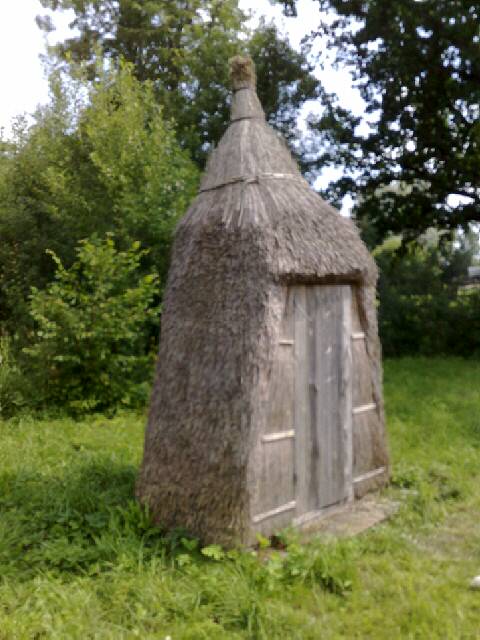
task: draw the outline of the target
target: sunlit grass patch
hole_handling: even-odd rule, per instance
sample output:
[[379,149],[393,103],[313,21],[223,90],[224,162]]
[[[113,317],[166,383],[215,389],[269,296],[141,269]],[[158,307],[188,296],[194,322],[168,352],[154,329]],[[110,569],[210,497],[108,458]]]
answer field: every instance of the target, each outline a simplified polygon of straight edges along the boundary
[[478,638],[480,596],[467,588],[471,578],[480,572],[480,384],[480,363],[453,359],[407,359],[386,362],[386,401],[393,466],[392,485],[386,493],[401,504],[398,514],[389,522],[354,539],[327,543],[319,539],[303,545],[290,534],[285,539],[287,548],[255,554],[250,550],[228,552],[216,547],[205,548],[182,532],[160,532],[134,500],[134,485],[143,445],[144,415],[126,414],[109,420],[100,415],[83,421],[18,419],[0,424],[0,638],[106,638],[238,639],[399,638]]

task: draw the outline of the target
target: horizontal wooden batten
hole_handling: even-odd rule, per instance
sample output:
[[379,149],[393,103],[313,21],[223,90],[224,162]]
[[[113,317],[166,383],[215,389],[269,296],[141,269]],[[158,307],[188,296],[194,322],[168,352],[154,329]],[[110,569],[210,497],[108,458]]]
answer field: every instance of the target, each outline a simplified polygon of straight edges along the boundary
[[295,341],[286,339],[284,340],[280,340],[279,343],[280,345],[285,346],[293,346]]
[[371,403],[363,405],[354,408],[353,411],[353,415],[358,415],[372,411],[376,410],[377,406],[376,403]]
[[279,507],[263,513],[253,517],[252,521],[255,524],[259,523],[265,520],[276,516],[286,512],[294,510],[296,507],[296,503],[297,502],[293,501]]
[[345,507],[348,503],[347,498],[335,504],[327,506],[315,511],[308,512],[297,517],[293,520],[292,524],[295,526],[303,526],[326,517],[333,514],[337,512],[341,512]]
[[356,332],[358,333],[353,333],[351,337],[352,337],[352,340],[357,341],[361,340],[365,340],[366,336],[367,335],[363,332]]
[[385,473],[386,471],[386,467],[381,467],[357,477],[353,480],[353,483],[356,484],[372,479],[376,477]]
[[293,439],[295,436],[295,430],[287,430],[289,431],[278,432],[265,435],[262,438],[262,442],[266,443],[279,441],[287,439]]

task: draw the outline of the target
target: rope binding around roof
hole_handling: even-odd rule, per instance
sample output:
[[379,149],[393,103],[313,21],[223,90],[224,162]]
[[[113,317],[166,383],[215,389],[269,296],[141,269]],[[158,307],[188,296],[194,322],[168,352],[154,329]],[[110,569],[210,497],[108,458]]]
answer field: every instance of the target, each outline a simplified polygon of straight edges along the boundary
[[224,182],[209,187],[201,188],[198,193],[202,193],[219,189],[225,186],[228,186],[239,183],[250,184],[259,183],[262,179],[287,180],[295,181],[308,186],[307,181],[299,175],[287,173],[262,173],[251,176],[244,176],[234,177]]

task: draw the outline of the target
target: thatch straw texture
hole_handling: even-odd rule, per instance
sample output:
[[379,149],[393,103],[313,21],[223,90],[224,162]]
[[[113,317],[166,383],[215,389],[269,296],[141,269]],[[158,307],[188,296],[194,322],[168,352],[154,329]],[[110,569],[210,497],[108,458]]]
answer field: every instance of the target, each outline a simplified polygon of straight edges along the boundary
[[[377,468],[387,465],[382,397],[380,356],[375,307],[376,266],[351,220],[345,218],[321,199],[302,177],[284,141],[267,124],[254,87],[254,76],[237,61],[240,74],[235,76],[231,124],[210,159],[200,192],[177,228],[163,310],[160,352],[146,436],[144,460],[137,488],[138,497],[149,505],[157,521],[167,527],[185,527],[207,542],[235,543],[252,541],[252,498],[256,483],[255,447],[266,420],[269,382],[286,283],[346,282],[353,284],[362,325],[366,335],[369,371],[364,374],[371,377],[377,409],[375,433],[368,434],[373,444],[366,453],[368,465]],[[358,495],[368,489],[371,481],[357,487]],[[354,464],[366,466],[360,453]],[[373,480],[374,485],[385,481],[384,477]]]

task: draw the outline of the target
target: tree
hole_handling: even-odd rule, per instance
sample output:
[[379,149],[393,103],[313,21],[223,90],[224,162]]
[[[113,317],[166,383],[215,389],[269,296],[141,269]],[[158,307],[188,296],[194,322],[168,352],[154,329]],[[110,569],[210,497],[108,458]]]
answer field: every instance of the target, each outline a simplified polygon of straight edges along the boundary
[[[293,50],[287,39],[279,35],[278,31],[274,25],[261,21],[259,27],[252,35],[248,43],[247,53],[255,60],[257,77],[257,91],[269,123],[275,128],[291,143],[305,169],[309,168],[308,158],[304,155],[305,149],[297,128],[297,123],[301,107],[308,100],[318,99],[321,92],[320,84],[313,74],[314,66],[307,61],[308,55],[308,46],[300,52]],[[294,147],[299,143],[300,147]]]
[[68,270],[53,252],[48,253],[56,268],[54,278],[43,291],[33,288],[30,300],[30,309],[35,325],[32,344],[24,350],[28,357],[27,364],[37,377],[36,392],[37,400],[64,407],[74,412],[89,410],[103,411],[121,405],[126,406],[143,405],[146,399],[153,362],[149,354],[145,326],[158,320],[158,310],[153,304],[158,288],[157,276],[153,274],[142,275],[140,268],[142,252],[138,241],[125,251],[118,251],[111,235],[102,240],[95,238],[81,241],[75,251],[76,258]]
[[[199,165],[204,165],[209,149],[219,141],[229,121],[229,58],[240,52],[251,53],[259,69],[259,94],[271,123],[281,129],[294,142],[298,140],[296,125],[300,110],[306,100],[318,98],[319,84],[307,59],[307,50],[297,54],[273,25],[262,22],[256,32],[251,33],[246,26],[247,16],[238,8],[238,0],[174,0],[170,2],[155,0],[140,2],[132,0],[41,0],[44,7],[56,11],[72,9],[76,15],[71,27],[77,32],[49,51],[53,56],[67,64],[71,61],[88,63],[94,77],[99,46],[105,60],[110,63],[123,59],[133,64],[137,80],[153,82],[158,102],[164,106],[166,116],[175,118],[180,141]],[[38,20],[40,27],[48,32],[54,29],[53,19],[44,17]]]
[[171,123],[165,120],[150,85],[136,81],[127,65],[117,71],[106,72],[91,86],[81,78],[62,80],[57,73],[51,78],[52,98],[50,104],[35,114],[32,127],[20,121],[15,129],[13,141],[2,148],[0,167],[0,325],[12,334],[28,323],[27,299],[32,285],[42,290],[53,277],[55,265],[45,250],[53,250],[67,269],[74,262],[77,242],[96,233],[115,232],[120,249],[125,249],[136,241],[151,252],[141,260],[145,272],[156,271],[163,282],[166,276],[171,238],[176,222],[186,209],[197,188],[198,172],[186,153],[179,148]]
[[[355,198],[354,214],[360,221],[365,220],[376,229],[377,241],[390,232],[401,232],[406,242],[433,225],[452,235],[457,228],[468,229],[469,224],[480,221],[480,31],[480,2],[475,0],[332,0],[319,0],[319,8],[324,16],[317,34],[327,37],[329,49],[335,51],[337,64],[348,67],[365,102],[369,127],[359,129],[360,119],[338,104],[332,95],[325,98],[325,114],[316,124],[323,150],[316,160],[321,165],[326,163],[346,168],[344,176],[330,187],[327,195],[337,202],[348,193]],[[294,1],[285,2],[290,11],[294,10]]]
[[380,272],[378,291],[380,303],[379,308],[379,327],[384,355],[391,357],[420,354],[431,355],[446,354],[464,356],[478,355],[480,348],[480,290],[474,288],[470,289],[464,287],[467,271],[479,247],[478,238],[473,234],[466,236],[460,234],[454,242],[439,242],[440,234],[431,229],[415,242],[405,246],[402,253],[398,252],[401,242],[401,237],[391,237],[376,249],[374,253]]

